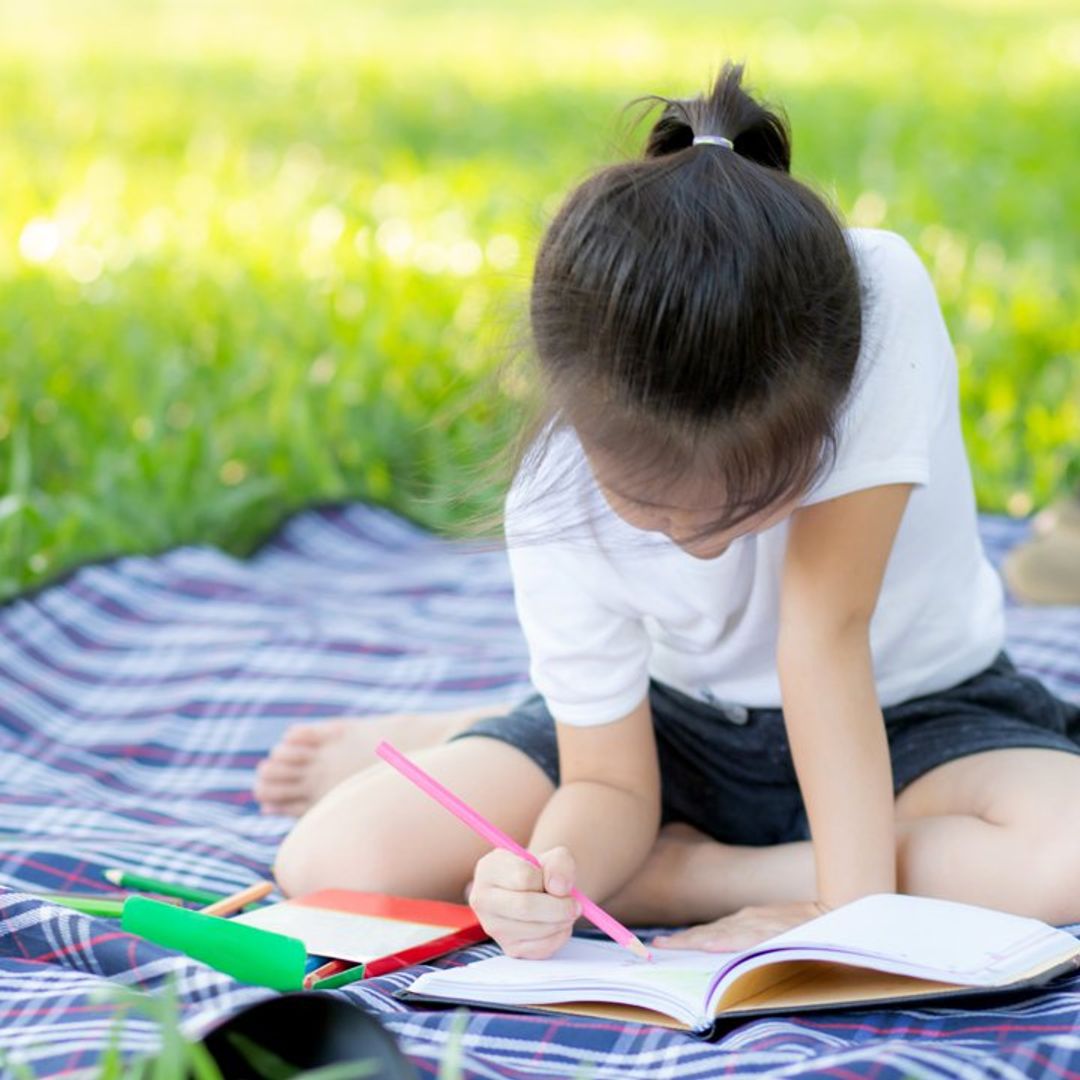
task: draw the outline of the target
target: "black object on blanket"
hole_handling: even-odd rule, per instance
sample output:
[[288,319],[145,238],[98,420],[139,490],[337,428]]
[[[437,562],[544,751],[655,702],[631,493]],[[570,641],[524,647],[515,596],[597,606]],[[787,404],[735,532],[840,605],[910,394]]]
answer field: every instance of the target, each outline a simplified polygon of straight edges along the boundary
[[353,1062],[364,1068],[356,1074],[372,1080],[419,1080],[415,1069],[398,1048],[392,1036],[372,1015],[341,997],[318,991],[286,994],[260,1001],[228,1017],[202,1040],[225,1080],[283,1080],[310,1069]]

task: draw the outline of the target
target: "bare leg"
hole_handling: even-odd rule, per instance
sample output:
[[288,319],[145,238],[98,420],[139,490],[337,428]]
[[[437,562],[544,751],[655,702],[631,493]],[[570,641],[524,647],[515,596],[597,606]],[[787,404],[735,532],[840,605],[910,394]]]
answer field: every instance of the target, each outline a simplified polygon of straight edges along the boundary
[[632,925],[686,925],[708,922],[746,906],[814,899],[816,894],[813,852],[809,841],[760,847],[736,846],[715,841],[690,826],[681,823],[663,826],[655,845],[638,873],[619,891],[601,902],[616,919]]
[[[1080,756],[1048,749],[1012,748],[967,755],[931,770],[907,787],[897,798],[897,884],[900,892],[972,903],[1034,917],[1058,925],[1080,920],[1080,859],[1075,838],[1080,832]],[[712,921],[747,906],[815,899],[816,875],[810,841],[763,847],[741,847],[714,842],[686,825],[666,828],[637,876],[604,903],[616,917],[630,923],[679,925]]]
[[[282,889],[291,895],[329,886],[461,902],[476,861],[491,848],[465,825],[384,763],[378,762],[338,784],[303,815],[281,846],[275,864],[275,875]],[[482,814],[521,843],[527,843],[537,816],[555,789],[543,770],[521,751],[499,740],[478,736],[417,750],[409,756]]]
[[362,718],[337,718],[332,720],[291,725],[271,751],[256,767],[254,794],[264,813],[275,813],[299,816],[340,782],[376,762],[374,748],[381,739],[390,739],[398,749],[408,752],[442,743],[480,717],[507,713],[514,703],[509,702],[499,705],[429,713],[401,713]]
[[[805,841],[761,847],[737,846],[718,843],[683,825],[683,833],[662,833],[640,873],[604,905],[617,919],[633,924],[687,925],[708,922],[752,905],[780,904],[816,898],[816,875],[811,842]],[[991,823],[972,816],[955,815],[897,821],[898,892],[972,903],[1062,923],[1080,919],[1080,895],[1071,905],[1051,900],[1035,886],[1030,875],[1002,872],[1002,868],[1028,865],[1040,839],[1029,830]]]
[[[1080,757],[1044,750],[999,750],[956,760],[923,776],[898,798],[897,865],[899,891],[979,904],[1060,923],[1080,920],[1080,867],[1074,840],[1080,819]],[[283,889],[289,894],[332,886],[459,900],[477,859],[488,849],[482,840],[380,762],[338,785],[300,820],[283,844],[274,870]],[[718,844],[687,826],[668,826],[635,877],[612,897],[598,899],[618,918],[627,923],[681,925],[711,921],[746,906],[814,899],[817,883],[810,841],[760,847]],[[526,843],[538,814],[554,790],[545,773],[521,751],[497,740],[478,737],[419,750],[416,760],[521,843]],[[967,802],[977,813],[948,812]]]

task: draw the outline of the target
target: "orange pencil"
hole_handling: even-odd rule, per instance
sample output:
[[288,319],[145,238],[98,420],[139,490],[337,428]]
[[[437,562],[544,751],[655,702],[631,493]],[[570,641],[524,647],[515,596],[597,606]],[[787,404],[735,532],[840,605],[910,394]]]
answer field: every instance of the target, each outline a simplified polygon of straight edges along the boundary
[[272,883],[267,881],[259,881],[233,894],[216,901],[201,909],[202,913],[207,915],[222,916],[233,914],[246,906],[264,898],[274,889]]

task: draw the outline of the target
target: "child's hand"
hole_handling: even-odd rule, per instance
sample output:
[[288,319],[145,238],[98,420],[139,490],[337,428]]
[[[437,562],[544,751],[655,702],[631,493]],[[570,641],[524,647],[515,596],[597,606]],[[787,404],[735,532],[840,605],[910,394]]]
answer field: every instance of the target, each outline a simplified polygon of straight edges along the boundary
[[831,908],[819,900],[775,905],[749,906],[715,921],[653,938],[650,944],[660,949],[696,949],[721,952],[739,951],[753,947],[763,941],[828,912]]
[[495,849],[480,859],[476,865],[468,899],[485,931],[498,943],[508,957],[544,960],[569,940],[574,922],[581,915],[579,903],[568,895],[574,883],[575,865],[570,852],[565,847],[557,847],[538,856],[543,869],[535,867],[510,851]]

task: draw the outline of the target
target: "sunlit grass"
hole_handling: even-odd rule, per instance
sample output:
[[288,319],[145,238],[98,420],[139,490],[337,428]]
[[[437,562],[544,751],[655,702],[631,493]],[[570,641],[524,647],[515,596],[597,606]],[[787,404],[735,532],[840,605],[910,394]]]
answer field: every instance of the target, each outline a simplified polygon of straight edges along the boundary
[[1064,2],[922,5],[768,3],[405,3],[167,2],[0,3],[0,351],[0,593],[8,594],[89,556],[197,540],[245,551],[285,511],[319,498],[374,497],[448,532],[474,504],[454,498],[468,463],[485,461],[514,425],[511,405],[470,399],[477,378],[490,368],[528,281],[531,255],[546,216],[571,183],[637,145],[620,125],[620,106],[638,93],[695,93],[727,55],[747,60],[749,83],[785,105],[795,133],[795,171],[832,195],[854,222],[894,228],[912,240],[933,273],[960,360],[965,429],[981,505],[1021,512],[1048,499],[1080,461],[1080,276],[1074,243],[1080,203],[1073,132],[1080,130],[1080,21]]

